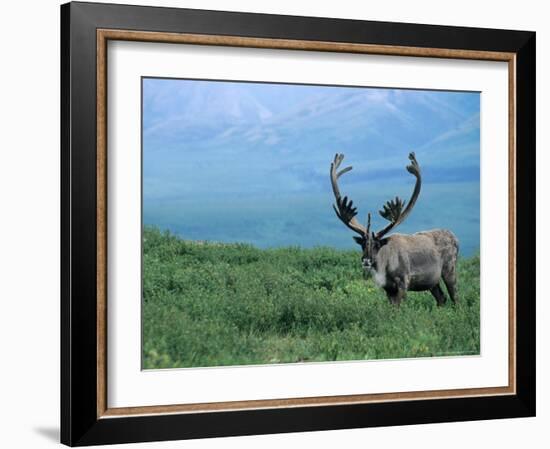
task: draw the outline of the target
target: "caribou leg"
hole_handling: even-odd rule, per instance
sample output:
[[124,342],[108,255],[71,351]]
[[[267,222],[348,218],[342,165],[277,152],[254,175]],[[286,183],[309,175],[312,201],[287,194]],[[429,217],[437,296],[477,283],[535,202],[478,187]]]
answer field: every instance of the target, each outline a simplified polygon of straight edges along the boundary
[[445,304],[446,300],[444,293],[439,284],[435,285],[430,291],[435,298],[438,306],[441,306]]
[[450,297],[452,301],[456,304],[458,302],[458,298],[456,294],[456,274],[454,270],[453,270],[452,274],[449,274],[443,277],[443,279]]
[[394,305],[399,306],[403,299],[405,299],[407,289],[405,284],[403,280],[399,279],[394,279],[393,285],[390,287],[386,287],[385,290],[388,298],[391,304]]
[[392,305],[399,306],[406,295],[406,290],[402,289],[398,289],[391,293],[387,293],[388,297],[389,300]]

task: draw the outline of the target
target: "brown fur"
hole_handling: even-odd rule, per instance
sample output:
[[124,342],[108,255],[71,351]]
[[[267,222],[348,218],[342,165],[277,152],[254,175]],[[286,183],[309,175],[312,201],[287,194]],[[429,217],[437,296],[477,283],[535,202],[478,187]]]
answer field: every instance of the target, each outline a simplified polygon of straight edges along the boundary
[[[372,266],[366,269],[386,292],[390,302],[398,305],[405,297],[407,291],[431,291],[439,306],[445,303],[446,298],[440,285],[441,280],[445,283],[449,295],[453,302],[457,302],[456,291],[456,264],[458,253],[458,241],[454,234],[447,230],[436,229],[437,230],[419,232],[412,235],[394,234],[382,240],[380,246],[372,249],[371,254]],[[367,256],[363,254],[364,262]]]

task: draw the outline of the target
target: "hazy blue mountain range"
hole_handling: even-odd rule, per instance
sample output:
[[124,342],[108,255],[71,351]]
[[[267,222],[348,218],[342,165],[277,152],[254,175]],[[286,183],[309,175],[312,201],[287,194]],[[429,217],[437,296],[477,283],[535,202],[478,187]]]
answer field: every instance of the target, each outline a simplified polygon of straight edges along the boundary
[[397,195],[409,199],[415,180],[405,169],[408,153],[414,150],[423,171],[422,191],[414,211],[397,232],[412,232],[439,227],[450,228],[459,237],[463,254],[471,254],[479,249],[480,94],[476,93],[207,81],[144,78],[143,86],[143,223],[171,230],[188,239],[247,242],[262,247],[297,245],[308,247],[322,245],[346,248],[354,246],[350,232],[337,219],[331,207],[333,200],[328,173],[335,152],[343,152],[354,169],[341,179],[341,190],[353,199],[363,221],[369,211],[377,214],[373,226],[382,228],[384,221],[377,213],[385,201]]

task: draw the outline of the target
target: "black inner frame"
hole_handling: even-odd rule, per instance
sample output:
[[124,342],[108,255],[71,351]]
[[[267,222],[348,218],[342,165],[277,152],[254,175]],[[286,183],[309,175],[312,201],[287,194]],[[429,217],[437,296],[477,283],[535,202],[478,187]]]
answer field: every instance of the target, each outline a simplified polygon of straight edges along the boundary
[[[88,3],[78,3],[61,5],[61,359],[61,442],[70,446],[336,429],[535,416],[535,81],[535,32],[350,20]],[[514,395],[403,401],[379,403],[288,408],[108,418],[97,418],[96,243],[96,198],[96,32],[98,28],[221,35],[420,47],[511,52],[516,53],[516,176],[517,182],[516,217],[516,298],[516,379],[517,391]]]

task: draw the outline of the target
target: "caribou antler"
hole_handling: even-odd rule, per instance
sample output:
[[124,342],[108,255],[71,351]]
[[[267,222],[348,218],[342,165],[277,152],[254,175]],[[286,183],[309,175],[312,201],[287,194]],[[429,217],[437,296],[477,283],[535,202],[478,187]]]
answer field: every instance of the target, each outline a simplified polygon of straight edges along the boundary
[[330,175],[333,192],[335,197],[336,203],[333,207],[339,219],[349,228],[364,237],[367,235],[367,229],[357,221],[356,217],[357,213],[357,208],[353,206],[353,201],[349,200],[347,196],[341,197],[337,179],[342,175],[352,170],[352,166],[347,167],[337,172],[345,155],[337,153],[335,156],[330,168]]
[[407,171],[416,177],[416,182],[414,190],[408,203],[404,210],[405,203],[398,196],[393,200],[388,201],[379,212],[381,216],[390,222],[387,226],[376,234],[376,238],[380,239],[392,229],[403,221],[409,214],[413,208],[420,192],[421,186],[421,176],[420,167],[416,160],[414,152],[410,152],[409,157],[411,164],[406,167]]

